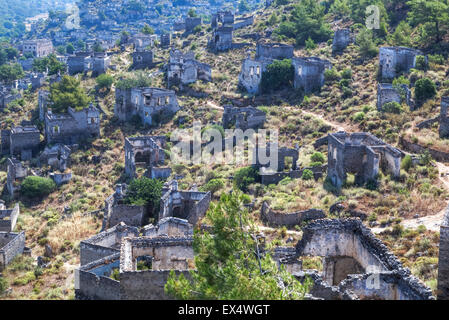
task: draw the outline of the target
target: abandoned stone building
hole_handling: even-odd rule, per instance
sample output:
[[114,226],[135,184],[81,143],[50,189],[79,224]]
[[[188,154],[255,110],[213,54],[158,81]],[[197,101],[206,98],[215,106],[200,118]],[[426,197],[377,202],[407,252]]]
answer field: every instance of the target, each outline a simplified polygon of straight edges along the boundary
[[161,34],[160,39],[160,44],[162,48],[167,48],[171,46],[171,39],[172,37],[170,33],[163,33],[165,34]]
[[439,123],[439,134],[440,138],[445,138],[449,137],[449,118],[448,114],[449,102],[449,97],[442,97],[441,100],[440,112]]
[[242,108],[236,107],[231,106],[233,105],[225,105],[223,114],[222,119],[222,124],[223,128],[227,129],[232,128],[240,129],[244,131],[247,129],[257,129],[263,127],[266,120],[266,113],[254,107],[250,106]]
[[197,61],[194,56],[194,52],[190,52],[184,53],[181,51],[172,49],[170,52],[169,62],[167,66],[167,80],[168,86],[175,85],[183,84],[184,85],[196,82],[198,80],[209,82],[212,80],[212,71],[210,65]]
[[48,165],[54,170],[58,170],[64,172],[70,164],[70,156],[72,152],[71,148],[65,145],[60,143],[56,143],[55,145],[50,146],[46,146],[44,150],[39,157],[39,161],[40,165]]
[[212,15],[211,22],[211,26],[213,29],[217,28],[220,24],[229,26],[234,24],[234,19],[235,21],[234,15],[231,11],[227,10],[223,11],[220,11]]
[[159,220],[169,217],[174,217],[187,220],[190,224],[195,225],[202,219],[208,210],[211,199],[211,192],[201,192],[193,190],[187,191],[182,191],[178,190],[178,184],[176,180],[167,183],[162,190],[163,194],[161,198],[159,216]]
[[22,50],[23,54],[29,53],[33,54],[33,56],[38,58],[47,56],[48,55],[52,53],[53,53],[54,49],[51,40],[45,39],[38,39],[34,40],[27,40],[22,43]]
[[351,33],[350,29],[345,28],[343,29],[339,29],[334,32],[334,36],[332,46],[332,50],[333,54],[337,54],[342,52],[353,40],[352,41]]
[[222,27],[215,28],[213,32],[212,37],[209,42],[209,47],[210,47],[212,51],[216,52],[225,51],[232,49],[233,45],[233,27],[231,26],[222,26]]
[[396,87],[389,83],[379,83],[377,89],[377,109],[381,112],[383,106],[388,103],[392,102],[396,102],[400,104],[404,103],[409,107],[413,108],[412,100],[411,95],[411,91],[407,85],[403,84],[397,87]]
[[131,54],[132,56],[133,63],[132,64],[132,68],[137,70],[138,69],[143,69],[150,68],[154,67],[154,55],[153,51],[149,50],[137,50]]
[[114,114],[122,121],[129,121],[136,115],[140,116],[143,125],[153,125],[170,118],[180,109],[175,92],[170,90],[159,88],[144,87],[144,88],[128,88],[123,89],[117,88],[115,96],[116,101],[114,109]]
[[303,89],[305,93],[308,93],[319,90],[324,84],[324,74],[325,70],[332,68],[332,65],[329,61],[314,57],[305,57],[303,58],[295,57],[291,60],[295,70],[294,75],[294,87]]
[[21,98],[22,97],[21,93],[11,89],[12,88],[8,88],[2,87],[0,85],[0,111],[6,109],[4,108],[8,108],[9,104],[16,100]]
[[239,75],[239,87],[245,90],[249,93],[254,94],[258,94],[260,91],[260,86],[262,79],[263,72],[265,72],[267,68],[273,61],[272,59],[266,59],[262,58],[256,59],[252,59],[249,54],[248,56],[243,62],[241,71]]
[[39,149],[40,143],[40,132],[36,126],[17,126],[12,128],[10,134],[10,155],[13,157],[19,157],[23,161],[29,160],[36,155]]
[[24,231],[19,233],[7,232],[0,232],[0,272],[17,256],[23,253],[25,246],[25,235]]
[[0,201],[0,232],[13,232],[20,212],[19,204],[18,203],[11,209],[7,209],[3,201],[1,199]]
[[[77,274],[75,293],[77,299],[116,300],[152,300],[157,299],[164,300],[169,298],[163,290],[169,274],[173,269],[178,276],[181,272],[188,277],[190,271],[193,267],[193,258],[192,237],[172,237],[163,235],[154,237],[126,237],[122,240],[120,252],[95,261],[80,267]],[[119,280],[115,280],[111,276],[114,270],[119,270]],[[145,268],[141,268],[141,262]]]
[[376,180],[380,167],[385,173],[389,173],[395,178],[400,176],[400,165],[402,157],[402,152],[372,135],[368,133],[356,133],[336,132],[328,135],[328,175],[334,185],[340,188],[346,180],[348,173],[355,175],[355,183],[361,185]]
[[7,182],[6,184],[8,192],[11,198],[16,198],[20,191],[20,186],[22,181],[30,174],[30,170],[21,162],[16,159],[12,158],[7,158]]
[[[401,300],[425,300],[434,299],[432,291],[411,274],[379,239],[375,238],[370,229],[364,226],[360,219],[324,219],[312,221],[303,228],[303,236],[296,246],[296,258],[315,256],[323,258],[323,270],[320,274],[316,273],[313,277],[314,283],[310,295],[327,300],[358,299]],[[304,279],[304,273],[293,274],[300,280]]]
[[144,176],[154,179],[165,179],[169,177],[171,173],[171,169],[165,166],[165,152],[166,136],[143,136],[139,137],[125,138],[125,174],[132,178],[136,177],[136,171],[139,167],[145,169]]
[[278,212],[272,209],[266,201],[264,201],[261,208],[261,217],[267,222],[271,225],[280,226],[293,227],[297,225],[301,225],[305,222],[326,218],[326,214],[322,210],[318,209],[310,209],[292,212],[287,213],[283,212]]
[[124,237],[135,237],[139,236],[139,229],[136,227],[126,225],[123,221],[114,226],[97,234],[90,238],[80,242],[80,265],[82,266],[90,263],[94,261],[120,252],[120,248],[121,242]]
[[416,57],[424,54],[420,51],[415,49],[403,47],[381,47],[379,51],[379,63],[380,77],[383,79],[393,79],[403,72],[409,72],[410,69],[415,67],[416,61]]
[[110,66],[110,57],[106,53],[100,52],[76,52],[75,54],[68,57],[67,60],[67,67],[69,75],[74,75],[80,73],[84,73],[92,71],[92,76],[95,77],[106,72]]
[[143,236],[150,237],[155,237],[163,235],[181,237],[193,237],[193,225],[188,222],[187,220],[179,218],[173,217],[168,217],[166,218],[161,218],[156,225],[150,224],[143,227],[141,232]]
[[148,47],[153,47],[154,45],[155,37],[158,37],[154,35],[148,35],[140,33],[133,35],[131,41],[134,46],[135,51],[143,51],[147,50]]
[[68,108],[68,112],[63,114],[56,114],[49,110],[47,112],[45,116],[45,136],[47,144],[60,143],[66,144],[68,145],[75,144],[84,139],[96,137],[100,136],[100,112],[96,107],[91,104],[90,106],[79,111],[77,111],[72,108]]
[[200,17],[186,17],[185,20],[185,29],[186,33],[192,33],[195,28],[195,27],[203,25],[202,24],[202,18]]
[[279,43],[274,43],[263,41],[258,41],[256,48],[256,59],[260,59],[262,58],[282,60],[283,59],[290,59],[294,57],[294,49],[292,45],[290,45]]

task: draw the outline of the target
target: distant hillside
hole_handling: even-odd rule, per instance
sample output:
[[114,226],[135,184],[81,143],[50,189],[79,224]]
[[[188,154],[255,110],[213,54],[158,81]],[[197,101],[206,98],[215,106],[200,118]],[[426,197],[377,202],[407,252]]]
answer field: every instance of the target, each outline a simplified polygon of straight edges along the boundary
[[5,37],[9,38],[18,36],[26,29],[23,23],[25,19],[39,14],[48,12],[50,10],[59,10],[64,8],[66,4],[75,2],[75,0],[13,0],[15,1],[7,0],[0,0],[0,37]]

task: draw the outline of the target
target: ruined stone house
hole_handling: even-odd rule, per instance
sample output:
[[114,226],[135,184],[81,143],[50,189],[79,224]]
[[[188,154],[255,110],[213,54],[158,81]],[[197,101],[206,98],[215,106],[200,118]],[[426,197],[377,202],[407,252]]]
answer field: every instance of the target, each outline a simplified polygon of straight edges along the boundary
[[415,49],[403,47],[381,47],[379,53],[379,65],[380,75],[381,79],[393,79],[398,76],[402,72],[409,72],[410,68],[415,68],[416,62],[416,57],[424,54],[420,51]]
[[291,60],[295,70],[294,75],[294,87],[303,89],[305,93],[308,93],[319,90],[323,86],[325,81],[324,76],[325,70],[333,68],[329,61],[314,57],[295,57]]
[[409,107],[413,108],[413,104],[411,96],[411,91],[408,86],[404,84],[396,87],[389,83],[379,83],[377,89],[377,108],[380,112],[383,106],[388,103],[395,102],[399,104],[405,103]]
[[75,54],[68,57],[67,60],[68,75],[74,75],[80,73],[84,73],[92,71],[92,76],[95,77],[106,72],[110,66],[110,57],[106,53],[100,52],[76,52]]
[[242,108],[236,107],[231,106],[233,105],[225,105],[223,114],[222,119],[222,124],[223,128],[228,129],[232,127],[243,130],[244,131],[248,129],[257,129],[263,127],[266,120],[266,113],[254,107],[250,106]]
[[45,39],[38,39],[34,40],[29,40],[23,41],[22,46],[22,50],[23,54],[30,53],[36,58],[45,57],[50,54],[53,53],[54,49],[51,40]]
[[131,54],[132,56],[133,63],[132,64],[132,68],[137,70],[138,69],[143,69],[150,68],[154,67],[154,55],[153,51],[149,50],[137,50]]
[[45,116],[45,136],[47,144],[60,143],[66,144],[68,145],[75,144],[84,139],[96,137],[100,136],[100,112],[96,107],[91,104],[90,106],[79,111],[77,111],[69,107],[67,113],[59,114],[54,113],[50,110],[48,110]]
[[328,134],[328,175],[334,185],[340,188],[346,180],[347,174],[350,173],[355,175],[355,183],[359,184],[363,184],[371,181],[375,181],[380,169],[396,178],[400,176],[400,165],[402,157],[401,151],[387,144],[369,133],[353,133],[340,132]]
[[44,150],[39,157],[39,162],[41,165],[45,164],[50,166],[54,170],[58,170],[64,172],[70,164],[70,156],[72,152],[71,148],[61,143],[58,143],[52,146],[46,146]]
[[165,162],[165,153],[164,149],[166,141],[165,136],[145,136],[139,137],[125,138],[125,174],[133,178],[136,177],[136,170],[138,167],[142,167],[146,169],[144,175],[153,179],[165,179],[169,177],[171,173],[171,169],[164,166]]
[[9,194],[12,199],[16,198],[20,191],[20,186],[22,181],[30,174],[30,170],[21,162],[16,159],[12,158],[7,158],[7,179],[6,186]]
[[250,26],[254,24],[254,16],[252,15],[248,16],[245,16],[237,17],[234,22],[233,27],[234,30],[236,30]]
[[184,53],[181,51],[172,49],[170,52],[170,56],[169,61],[167,67],[167,80],[168,86],[182,84],[184,85],[196,82],[198,80],[209,82],[212,80],[212,71],[210,65],[197,61],[194,56],[194,52],[190,52]]
[[0,232],[13,232],[17,221],[17,219],[20,213],[20,208],[18,203],[11,209],[7,209],[2,200],[0,200]]
[[133,43],[135,51],[143,51],[147,50],[148,47],[154,47],[155,35],[148,35],[140,33],[137,34],[133,35],[131,41]]
[[200,17],[186,17],[185,20],[185,29],[186,33],[192,33],[195,28],[195,27],[203,25],[202,24],[202,18]]
[[[317,274],[310,292],[311,295],[328,300],[355,299],[394,300],[425,300],[434,299],[431,290],[411,274],[379,239],[375,238],[369,228],[365,227],[359,219],[323,219],[310,222],[303,230],[303,236],[296,246],[296,257],[323,257],[323,270],[321,274]],[[300,279],[304,277],[300,274],[295,274]]]
[[333,54],[338,54],[342,52],[353,40],[352,38],[350,29],[346,28],[342,29],[339,29],[335,31],[332,45],[332,50]]
[[14,101],[21,98],[22,96],[20,93],[15,90],[10,88],[0,87],[0,111],[4,110],[6,108]]
[[158,123],[173,116],[180,108],[174,91],[159,88],[143,87],[141,88],[117,88],[115,96],[116,102],[114,110],[114,114],[122,121],[129,121],[136,115],[138,115],[142,121],[143,125],[153,125],[153,123]]
[[178,190],[178,184],[176,180],[167,183],[163,190],[163,195],[161,198],[159,216],[159,220],[169,217],[174,217],[187,220],[190,224],[195,225],[202,219],[208,210],[211,199],[211,192],[201,192],[192,190],[190,191],[182,191]]
[[29,160],[36,155],[39,149],[40,143],[40,132],[36,126],[17,126],[12,128],[10,134],[10,155],[13,157],[19,157],[23,161]]
[[232,49],[233,45],[233,27],[231,26],[222,26],[222,27],[215,28],[213,32],[212,37],[209,42],[209,47],[210,47],[212,51],[216,52],[225,51]]
[[239,75],[239,87],[245,90],[249,93],[254,94],[258,94],[260,91],[260,86],[262,79],[263,72],[265,72],[267,68],[273,61],[272,59],[261,58],[257,59],[252,59],[249,54],[248,56],[243,62],[241,71]]
[[449,101],[449,97],[442,97],[441,100],[440,112],[439,123],[439,134],[440,138],[445,138],[449,137],[449,118],[448,113]]
[[171,37],[172,37],[170,33],[163,33],[165,34],[161,34],[160,39],[160,44],[162,48],[167,48],[171,46]]
[[281,43],[275,43],[263,41],[258,41],[256,49],[256,59],[260,59],[263,58],[281,60],[286,59],[290,59],[294,57],[294,50],[293,46]]

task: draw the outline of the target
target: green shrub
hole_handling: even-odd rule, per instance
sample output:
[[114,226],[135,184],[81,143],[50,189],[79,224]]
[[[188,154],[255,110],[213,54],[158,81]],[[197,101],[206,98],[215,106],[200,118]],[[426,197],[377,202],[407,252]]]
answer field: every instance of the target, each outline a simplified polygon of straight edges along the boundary
[[397,102],[393,101],[387,103],[382,106],[382,111],[388,113],[400,114],[403,110],[401,105]]
[[201,188],[204,192],[208,192],[209,191],[213,194],[224,187],[224,180],[222,179],[211,179]]
[[412,159],[410,155],[407,155],[402,159],[401,164],[401,169],[402,169],[408,172],[412,166]]
[[324,73],[325,81],[328,82],[336,81],[336,80],[340,79],[341,76],[336,69],[337,68],[332,68],[330,69],[326,69]]
[[320,152],[316,152],[311,155],[311,160],[312,162],[316,162],[325,163],[325,156]]
[[304,170],[301,177],[304,180],[310,180],[314,178],[314,175],[312,171],[308,169],[304,169]]
[[359,122],[363,121],[365,117],[365,113],[363,112],[358,112],[354,114],[353,119],[354,122]]
[[253,183],[258,179],[259,175],[256,169],[252,167],[243,167],[245,168],[238,169],[235,174],[234,177],[234,183],[237,188],[243,191],[247,191],[248,190],[248,186]]
[[415,84],[415,96],[416,100],[421,101],[421,102],[434,97],[436,94],[436,86],[434,82],[428,78],[424,78],[417,80]]
[[343,79],[348,79],[349,81],[352,77],[352,70],[348,68],[346,69],[344,69],[341,74],[341,75]]
[[46,196],[52,192],[56,189],[56,183],[52,179],[43,177],[35,176],[29,176],[24,179],[21,185],[21,193],[25,196],[30,198],[41,197]]
[[426,59],[424,56],[420,55],[416,57],[416,61],[415,68],[419,70],[424,70],[424,72],[427,68],[427,64]]

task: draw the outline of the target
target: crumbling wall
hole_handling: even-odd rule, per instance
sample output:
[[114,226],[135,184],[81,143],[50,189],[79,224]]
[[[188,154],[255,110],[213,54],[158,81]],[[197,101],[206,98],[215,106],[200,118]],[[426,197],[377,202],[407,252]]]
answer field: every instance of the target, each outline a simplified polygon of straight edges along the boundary
[[120,253],[114,254],[82,266],[77,272],[78,274],[78,279],[75,279],[76,283],[75,288],[75,297],[79,300],[120,300],[120,282],[111,278],[110,275],[114,268],[118,269],[120,262]]
[[23,230],[22,232],[18,233],[14,233],[0,232],[0,271],[4,268],[18,255],[22,254],[25,246],[25,234]]
[[437,296],[439,300],[449,300],[449,207],[447,207],[445,213],[443,220],[440,227],[440,240],[439,244],[438,267],[438,275],[437,292]]
[[332,50],[333,54],[337,54],[340,53],[352,42],[350,29],[344,28],[346,29],[339,29],[335,31],[332,46]]
[[305,93],[308,93],[319,90],[324,84],[324,72],[326,69],[330,69],[333,67],[329,61],[320,59],[315,57],[311,57],[301,58],[296,57],[292,59],[292,61],[295,70],[294,83],[294,87],[303,89]]
[[14,230],[20,211],[19,204],[16,204],[13,209],[0,210],[0,232],[11,232]]
[[[169,300],[170,298],[165,292],[165,285],[171,270],[144,270],[146,271],[130,272],[120,272],[120,296],[121,300]],[[188,280],[191,274],[187,271],[174,270],[175,275],[179,277],[182,273]]]
[[441,100],[439,124],[439,134],[440,138],[445,138],[449,137],[449,120],[448,113],[449,101],[449,97],[442,97]]
[[419,55],[423,55],[421,51],[409,48],[403,47],[381,47],[379,51],[379,61],[380,77],[383,79],[393,79],[398,76],[400,72],[409,72],[410,69],[415,67],[416,63],[416,57]]
[[275,59],[279,60],[286,59],[290,59],[294,57],[294,50],[293,46],[285,44],[279,43],[274,43],[258,42],[256,49],[256,59],[266,58],[267,59]]
[[300,225],[304,222],[318,219],[322,219],[326,217],[325,213],[321,210],[317,209],[311,209],[300,211],[293,212],[289,213],[281,213],[273,211],[269,206],[268,203],[264,201],[262,205],[261,212],[262,217],[271,224],[281,226],[285,226],[292,227],[298,225]]
[[412,106],[411,101],[411,92],[409,88],[405,85],[401,85],[400,88],[395,88],[392,84],[386,83],[379,83],[377,90],[377,109],[381,112],[383,105],[392,102],[396,102],[400,104],[405,103],[409,106]]

